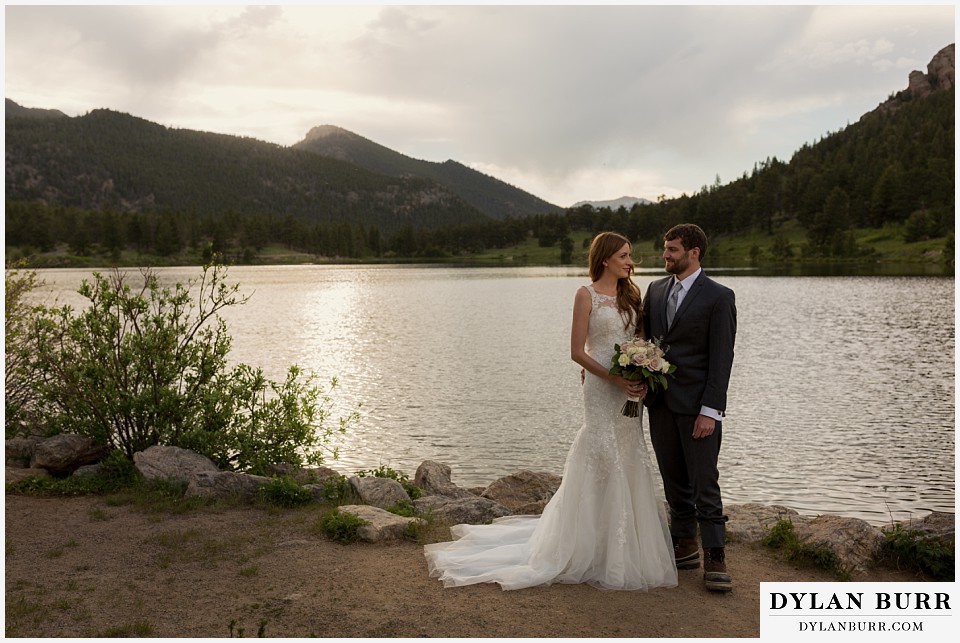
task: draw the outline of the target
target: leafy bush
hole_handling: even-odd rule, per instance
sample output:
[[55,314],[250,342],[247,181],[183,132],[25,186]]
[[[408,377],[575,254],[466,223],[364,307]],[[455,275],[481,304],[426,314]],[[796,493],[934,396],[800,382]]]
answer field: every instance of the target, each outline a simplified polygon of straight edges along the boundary
[[358,531],[360,527],[368,523],[353,514],[346,512],[341,512],[337,509],[335,509],[324,516],[321,520],[321,526],[323,531],[330,537],[342,543],[347,544],[359,540]]
[[[126,274],[115,270],[108,278],[96,272],[92,283],[85,280],[78,292],[90,301],[88,306],[77,314],[69,307],[39,309],[31,338],[39,382],[37,390],[49,414],[47,422],[55,431],[81,434],[123,451],[128,458],[154,444],[173,445],[203,453],[222,469],[264,474],[269,464],[288,463],[298,466],[323,463],[325,452],[336,459],[337,453],[327,447],[334,430],[344,432],[359,415],[355,412],[331,427],[331,397],[316,385],[316,376],[291,367],[283,384],[264,378],[262,371],[243,364],[227,369],[231,338],[219,313],[225,308],[247,302],[238,292],[239,285],[227,286],[225,266],[205,265],[199,278],[170,287],[161,286],[158,275],[149,269],[141,269],[142,282],[132,288]],[[331,379],[330,390],[336,387],[336,379]]]
[[323,482],[323,497],[330,503],[335,505],[342,504],[347,500],[353,497],[354,493],[347,478],[342,475],[334,475],[326,478]]
[[919,531],[907,529],[898,524],[890,528],[882,530],[886,538],[884,545],[884,554],[898,567],[905,566],[925,574],[938,581],[955,581],[955,553],[953,549]]
[[387,478],[397,480],[403,487],[409,497],[415,500],[422,496],[422,490],[414,484],[410,482],[409,477],[403,473],[381,464],[377,469],[369,469],[361,471],[357,471],[357,476],[362,477],[368,476],[382,478]]
[[5,268],[5,397],[4,404],[5,430],[8,438],[26,430],[36,411],[36,395],[35,386],[38,373],[31,367],[32,353],[30,342],[30,326],[35,314],[35,308],[26,301],[27,295],[41,284],[35,271],[26,269],[23,262]]
[[271,482],[261,486],[257,492],[258,499],[269,504],[285,508],[297,507],[311,502],[313,498],[312,493],[297,483],[293,478],[286,477],[274,478]]

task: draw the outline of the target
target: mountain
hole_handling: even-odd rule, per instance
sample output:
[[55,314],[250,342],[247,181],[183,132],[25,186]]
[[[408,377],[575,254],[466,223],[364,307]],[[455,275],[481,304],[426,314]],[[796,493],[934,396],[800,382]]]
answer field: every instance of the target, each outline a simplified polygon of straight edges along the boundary
[[292,147],[327,157],[349,162],[374,172],[396,177],[419,177],[428,178],[456,194],[485,214],[495,219],[502,219],[509,216],[517,217],[561,211],[561,208],[513,186],[451,160],[439,163],[411,158],[342,128],[331,125],[324,125],[312,128],[303,139]]
[[177,212],[203,215],[229,213],[290,215],[310,223],[345,222],[379,226],[386,232],[407,225],[430,228],[487,220],[481,211],[432,179],[416,176],[394,176],[373,172],[348,162],[249,138],[167,127],[111,110],[99,109],[78,117],[56,117],[56,110],[28,110],[7,99],[6,127],[6,200],[11,201],[39,201],[49,205],[124,212]]
[[624,196],[617,199],[601,201],[580,201],[574,204],[571,208],[577,208],[585,205],[589,205],[595,209],[608,208],[615,211],[622,207],[628,210],[635,205],[646,205],[654,203],[647,199],[636,197]]
[[58,110],[52,109],[26,108],[9,99],[6,99],[5,116],[8,118],[13,117],[36,118],[40,119],[57,118],[68,118],[66,114]]

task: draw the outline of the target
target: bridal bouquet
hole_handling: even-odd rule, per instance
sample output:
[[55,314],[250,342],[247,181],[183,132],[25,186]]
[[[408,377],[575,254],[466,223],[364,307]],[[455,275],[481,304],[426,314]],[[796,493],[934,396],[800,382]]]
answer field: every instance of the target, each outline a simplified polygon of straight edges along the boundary
[[[643,380],[647,384],[649,392],[653,393],[668,387],[667,375],[671,376],[677,368],[665,359],[665,349],[661,348],[661,339],[648,340],[637,337],[621,344],[615,345],[615,353],[612,359],[613,365],[609,371],[610,375],[620,375],[629,380],[636,381]],[[622,409],[622,414],[628,417],[638,417],[640,410],[640,398],[629,398]]]

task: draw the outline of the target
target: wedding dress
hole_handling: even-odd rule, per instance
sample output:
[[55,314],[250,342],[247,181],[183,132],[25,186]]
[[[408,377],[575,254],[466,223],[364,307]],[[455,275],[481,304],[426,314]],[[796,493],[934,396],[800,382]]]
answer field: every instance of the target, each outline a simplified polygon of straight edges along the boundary
[[[487,525],[456,525],[450,529],[456,540],[424,546],[429,572],[447,587],[487,582],[497,582],[506,590],[558,583],[588,583],[601,589],[640,590],[677,585],[677,574],[665,511],[654,480],[654,470],[643,434],[641,418],[626,418],[620,413],[626,397],[620,388],[587,372],[583,387],[584,421],[567,454],[561,485],[540,516],[507,516]],[[603,295],[588,286],[592,297],[586,352],[603,366],[611,363],[615,345],[632,337],[632,329],[625,329],[615,298]]]

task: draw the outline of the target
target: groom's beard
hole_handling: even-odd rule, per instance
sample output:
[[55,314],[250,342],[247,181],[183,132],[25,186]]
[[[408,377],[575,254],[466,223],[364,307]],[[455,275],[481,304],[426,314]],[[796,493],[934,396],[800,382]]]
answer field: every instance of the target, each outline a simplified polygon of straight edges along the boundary
[[665,268],[666,272],[676,275],[681,274],[690,267],[691,263],[689,257],[689,251],[687,251],[678,259],[672,262],[666,261],[665,259]]

